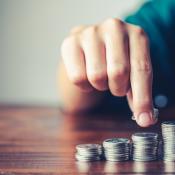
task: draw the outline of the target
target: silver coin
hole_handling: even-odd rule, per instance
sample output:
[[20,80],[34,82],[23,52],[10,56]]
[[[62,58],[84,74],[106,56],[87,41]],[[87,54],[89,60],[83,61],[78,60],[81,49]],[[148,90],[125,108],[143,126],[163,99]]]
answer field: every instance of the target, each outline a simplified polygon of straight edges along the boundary
[[174,126],[175,128],[175,121],[164,121],[166,122],[162,122],[162,126]]
[[103,152],[106,154],[125,154],[123,153],[127,154],[125,153],[130,153],[130,150],[129,149],[127,150],[122,151],[118,150],[114,151],[108,150],[110,151],[106,150]]
[[109,138],[111,139],[107,139],[103,142],[104,156],[107,161],[124,161],[129,160],[130,156],[130,143],[129,139],[125,138]]
[[81,161],[96,161],[101,159],[102,151],[102,146],[98,144],[80,144],[76,146],[77,153],[75,155],[76,160]]
[[162,131],[163,143],[163,153],[162,157],[163,155],[163,160],[166,161],[175,161],[175,121],[166,121],[161,124]]
[[82,150],[83,149],[88,150],[92,150],[101,149],[102,148],[101,145],[97,144],[79,144],[81,145],[77,145],[76,148],[78,150]]
[[158,135],[157,133],[147,132],[139,132],[132,135],[132,159],[136,161],[149,161],[156,160],[158,156],[157,157],[158,149]]
[[152,140],[157,140],[158,136],[158,134],[157,133],[149,132],[139,132],[132,135],[132,140],[135,141],[142,139],[150,140],[154,139]]
[[106,147],[117,146],[121,144],[129,144],[129,139],[123,138],[109,138],[111,139],[106,139],[103,143],[103,147]]

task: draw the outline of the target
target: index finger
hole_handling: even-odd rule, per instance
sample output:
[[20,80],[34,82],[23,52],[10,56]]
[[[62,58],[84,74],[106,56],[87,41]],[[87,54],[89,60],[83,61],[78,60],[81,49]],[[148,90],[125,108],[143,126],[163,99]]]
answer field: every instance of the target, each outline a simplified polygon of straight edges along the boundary
[[152,91],[152,81],[153,77],[151,61],[150,57],[150,53],[148,39],[146,36],[145,32],[139,27],[134,27],[131,31],[129,35],[130,35],[130,61],[131,69],[130,78],[132,94],[132,103],[134,116],[136,117],[136,121],[140,126],[145,127],[149,126],[155,123],[155,121],[153,116],[153,112]]

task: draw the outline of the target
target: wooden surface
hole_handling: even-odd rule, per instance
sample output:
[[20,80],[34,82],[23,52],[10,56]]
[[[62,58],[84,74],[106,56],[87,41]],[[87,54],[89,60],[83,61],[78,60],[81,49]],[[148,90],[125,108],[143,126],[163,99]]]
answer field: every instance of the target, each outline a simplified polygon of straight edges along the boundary
[[[151,128],[143,129],[137,126],[134,121],[123,119],[118,119],[123,117],[116,114],[106,114],[74,116],[60,114],[57,108],[39,107],[16,107],[0,106],[0,174],[70,174],[74,175],[79,174],[155,174],[175,174],[175,163],[165,163],[161,161],[156,161],[147,163],[130,161],[126,162],[118,163],[109,162],[105,161],[89,163],[78,162],[74,160],[75,147],[77,144],[84,143],[101,143],[104,139],[112,137],[125,137],[130,138],[131,134],[137,131],[153,131],[160,132],[160,123]],[[173,118],[175,110],[174,108],[161,112],[161,116],[167,119]]]

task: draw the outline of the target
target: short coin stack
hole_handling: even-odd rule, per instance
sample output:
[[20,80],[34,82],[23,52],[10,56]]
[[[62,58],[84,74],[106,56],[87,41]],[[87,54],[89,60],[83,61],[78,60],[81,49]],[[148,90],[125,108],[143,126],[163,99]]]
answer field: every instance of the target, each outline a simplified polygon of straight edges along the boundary
[[124,161],[129,160],[130,152],[130,143],[129,139],[125,138],[110,138],[112,139],[107,139],[103,142],[104,154],[106,160],[111,161]]
[[165,121],[167,122],[163,122],[161,126],[162,128],[163,145],[163,149],[164,151],[163,157],[164,161],[175,161],[175,121]]
[[102,146],[98,144],[79,144],[81,145],[77,145],[76,148],[77,152],[76,152],[75,156],[78,161],[96,161],[101,160],[102,150]]
[[158,135],[157,133],[143,132],[139,132],[141,133],[136,133],[132,135],[132,155],[133,160],[138,161],[152,161],[157,159],[158,143]]

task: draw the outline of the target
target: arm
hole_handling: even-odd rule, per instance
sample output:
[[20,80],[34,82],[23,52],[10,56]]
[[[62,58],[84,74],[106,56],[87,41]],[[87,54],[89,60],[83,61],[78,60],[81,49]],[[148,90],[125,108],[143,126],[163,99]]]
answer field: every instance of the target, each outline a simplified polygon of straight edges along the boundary
[[[152,35],[151,31],[154,32],[162,27],[158,25],[166,26],[164,16],[159,16],[159,5],[165,10],[163,3],[164,1],[160,0],[160,4],[159,1],[152,1],[146,4],[135,14],[126,20],[128,23],[123,22],[118,19],[111,19],[107,20],[102,23],[82,28],[77,32],[76,32],[65,39],[62,45],[62,56],[66,71],[65,70],[61,78],[59,80],[59,84],[62,88],[61,92],[63,95],[63,99],[66,109],[73,105],[72,108],[77,110],[90,108],[97,104],[103,98],[103,93],[98,94],[99,92],[108,90],[115,96],[127,96],[130,107],[136,118],[136,122],[141,126],[148,126],[155,123],[153,118],[152,89],[152,66],[149,51],[148,39],[146,33],[148,34],[151,45],[151,53],[156,53],[153,46],[160,43],[164,46],[160,48],[160,53],[168,52],[165,48],[165,42],[162,41],[162,36],[159,32],[154,39],[154,34]],[[157,60],[152,63],[159,66],[159,60]],[[86,92],[81,92],[78,88],[88,91]],[[155,19],[159,19],[157,24]],[[169,3],[173,1],[167,0]],[[164,63],[160,63],[160,65],[164,65]],[[74,100],[76,96],[78,100]],[[160,39],[157,43],[157,39]]]

